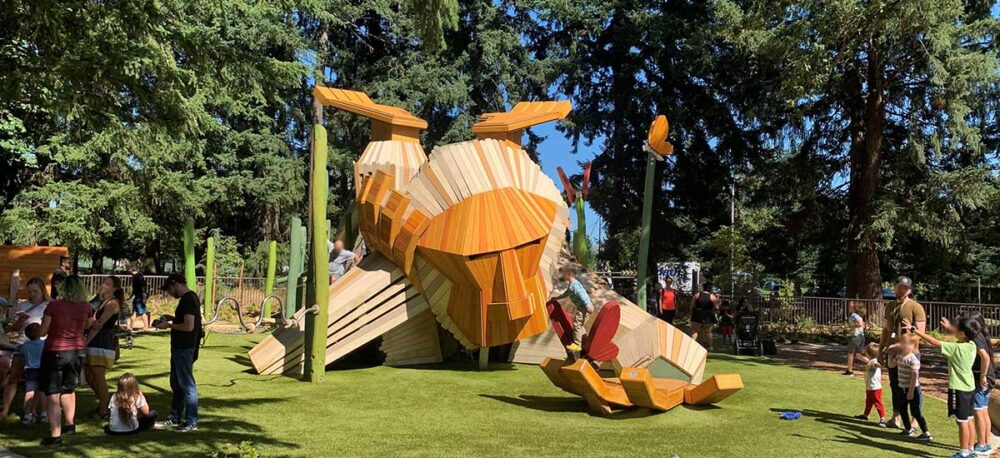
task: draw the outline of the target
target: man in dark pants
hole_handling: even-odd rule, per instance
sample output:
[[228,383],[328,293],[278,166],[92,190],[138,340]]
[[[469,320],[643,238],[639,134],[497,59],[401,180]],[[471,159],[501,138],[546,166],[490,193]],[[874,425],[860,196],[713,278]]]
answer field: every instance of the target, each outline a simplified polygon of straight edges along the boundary
[[[175,428],[177,432],[197,431],[198,412],[198,398],[196,384],[193,373],[193,363],[197,360],[202,324],[200,300],[195,292],[189,289],[184,276],[177,274],[170,274],[161,289],[179,300],[174,316],[167,315],[153,323],[155,328],[171,330],[170,384],[172,392],[172,400],[170,412],[166,420],[156,424],[157,429]],[[181,421],[186,413],[185,421]]]
[[[897,279],[895,287],[896,302],[885,303],[885,309],[883,329],[880,341],[880,352],[879,359],[889,370],[890,387],[893,415],[889,426],[907,430],[911,429],[913,425],[902,425],[899,413],[905,405],[906,391],[900,386],[898,376],[898,369],[887,350],[889,346],[902,340],[909,330],[902,327],[902,319],[914,324],[920,332],[926,332],[926,312],[922,304],[911,298],[912,290],[912,280],[904,275]],[[920,359],[919,339],[915,339],[913,353]]]

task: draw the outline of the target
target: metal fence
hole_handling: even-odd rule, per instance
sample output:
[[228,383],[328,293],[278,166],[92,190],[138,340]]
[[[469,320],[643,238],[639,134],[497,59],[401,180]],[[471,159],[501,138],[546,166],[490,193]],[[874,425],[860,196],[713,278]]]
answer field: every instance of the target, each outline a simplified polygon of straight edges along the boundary
[[[264,291],[266,279],[257,277],[216,277],[214,298],[216,302],[225,297],[232,296],[246,309],[248,307],[259,306],[265,297]],[[149,298],[159,297],[164,300],[168,299],[160,290],[167,277],[155,275],[145,275],[146,285],[146,293]],[[104,279],[113,275],[80,275],[84,281],[92,295],[97,295],[100,290],[100,286]],[[127,274],[114,275],[120,279],[127,298],[131,297],[133,292],[132,285],[132,276]],[[284,284],[276,284],[272,294],[284,299],[286,289]],[[204,299],[204,287],[205,277],[199,275],[196,292]]]
[[[819,297],[786,297],[746,296],[747,300],[759,311],[763,322],[782,323],[800,323],[810,321],[815,324],[828,326],[847,324],[849,315],[848,306],[849,302],[854,302],[858,310],[865,318],[866,328],[879,328],[883,325],[886,307],[891,307],[894,301],[877,299],[873,300]],[[944,317],[953,320],[964,314],[979,312],[985,317],[991,336],[1000,336],[1000,304],[980,304],[930,301],[921,303],[927,314],[927,330],[938,330],[940,319]],[[735,305],[741,297],[735,299],[723,296]]]

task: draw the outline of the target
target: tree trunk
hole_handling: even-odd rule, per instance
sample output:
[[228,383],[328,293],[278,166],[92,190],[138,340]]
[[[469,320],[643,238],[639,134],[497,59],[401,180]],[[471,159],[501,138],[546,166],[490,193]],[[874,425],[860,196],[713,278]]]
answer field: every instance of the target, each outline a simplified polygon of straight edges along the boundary
[[869,299],[875,299],[881,297],[881,278],[877,245],[878,237],[872,227],[874,220],[876,198],[880,183],[881,150],[885,117],[884,84],[881,68],[881,59],[875,44],[869,46],[869,58],[865,68],[867,84],[861,85],[860,67],[865,63],[858,62],[857,80],[852,82],[853,89],[857,89],[858,101],[851,111],[850,132],[851,136],[850,157],[851,173],[848,200],[850,221],[848,233],[847,297]]

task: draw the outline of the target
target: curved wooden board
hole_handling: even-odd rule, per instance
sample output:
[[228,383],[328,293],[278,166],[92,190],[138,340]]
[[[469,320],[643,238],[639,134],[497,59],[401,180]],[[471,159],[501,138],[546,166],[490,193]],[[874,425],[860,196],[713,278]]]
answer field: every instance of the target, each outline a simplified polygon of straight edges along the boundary
[[587,358],[598,362],[611,361],[618,355],[619,349],[613,340],[618,330],[621,317],[620,305],[615,301],[609,301],[602,306],[583,341],[583,351]]

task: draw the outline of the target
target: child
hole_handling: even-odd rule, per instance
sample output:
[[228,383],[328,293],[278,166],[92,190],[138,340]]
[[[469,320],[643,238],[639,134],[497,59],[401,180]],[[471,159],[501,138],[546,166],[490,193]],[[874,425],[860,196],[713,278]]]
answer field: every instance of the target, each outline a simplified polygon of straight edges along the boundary
[[975,388],[975,383],[971,367],[976,357],[976,345],[972,341],[980,331],[979,322],[962,318],[952,330],[954,336],[958,342],[942,342],[922,332],[905,319],[901,320],[903,327],[915,333],[922,339],[932,346],[939,347],[942,354],[947,360],[949,372],[949,414],[955,415],[959,431],[960,451],[953,455],[952,458],[966,458],[974,455],[973,448],[974,429],[972,420],[973,414],[973,399]]
[[156,418],[156,412],[150,410],[145,398],[139,388],[136,378],[130,373],[125,373],[119,379],[116,393],[112,397],[109,403],[110,415],[110,423],[105,428],[105,433],[109,435],[124,435],[133,434],[152,427]]
[[904,428],[901,433],[906,436],[912,436],[913,430],[910,415],[916,420],[923,433],[917,439],[923,441],[931,441],[932,437],[929,432],[926,421],[922,414],[922,393],[920,388],[919,379],[920,359],[912,352],[916,344],[913,334],[909,334],[898,343],[890,346],[890,352],[896,354],[895,358],[898,371],[898,381],[901,393],[905,395],[905,399],[900,400],[900,414]]
[[[24,380],[25,387],[22,424],[28,425],[36,422],[36,414],[39,399],[45,399],[41,396],[37,396],[39,371],[44,342],[40,337],[41,326],[37,323],[31,323],[25,329],[25,335],[29,340],[21,345],[18,351],[25,361]],[[38,420],[42,422],[48,422],[47,415],[44,411]]]
[[866,356],[859,355],[859,359],[865,364],[866,397],[864,413],[854,417],[863,420],[867,420],[873,407],[877,412],[879,416],[879,426],[886,427],[884,405],[882,399],[882,380],[881,365],[878,361],[878,357],[879,348],[878,344],[873,342],[866,347]]
[[735,313],[732,309],[730,302],[726,300],[722,302],[721,308],[720,331],[726,341],[733,341],[734,328],[735,322]]
[[571,351],[581,351],[582,338],[585,331],[584,325],[588,315],[594,311],[589,295],[581,283],[576,279],[577,273],[575,268],[571,266],[567,266],[563,268],[564,280],[568,282],[566,290],[560,295],[554,298],[558,300],[568,297],[577,309],[574,318],[574,339],[573,343],[566,348]]
[[[977,322],[980,327],[980,331],[973,340],[977,348],[977,354],[972,366],[973,378],[977,384],[973,399],[973,406],[976,437],[973,451],[980,455],[989,455],[993,452],[989,440],[991,425],[988,409],[990,392],[996,384],[995,370],[992,358],[993,352],[984,317],[980,312],[971,312],[967,318]],[[941,328],[948,332],[953,332],[953,324],[946,318],[941,318]]]

